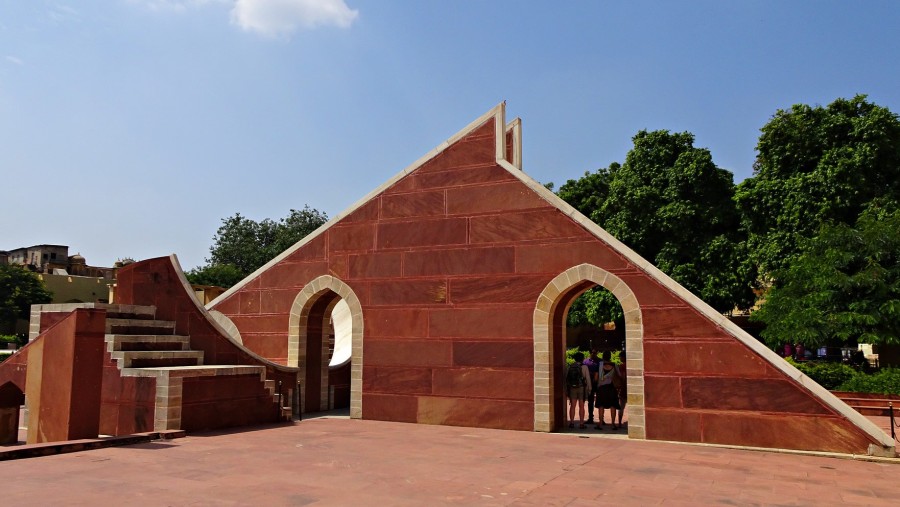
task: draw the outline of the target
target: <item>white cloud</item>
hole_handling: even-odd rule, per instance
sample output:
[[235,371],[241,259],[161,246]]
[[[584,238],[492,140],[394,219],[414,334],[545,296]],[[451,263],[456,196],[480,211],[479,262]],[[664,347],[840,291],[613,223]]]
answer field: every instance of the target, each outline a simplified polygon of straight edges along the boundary
[[17,65],[24,65],[24,62],[20,59],[14,56],[8,55],[4,58],[10,62]]
[[358,10],[350,9],[343,0],[238,0],[231,12],[232,23],[247,31],[253,31],[269,36],[286,35],[299,28],[311,28],[330,25],[345,28],[350,26],[358,16]]

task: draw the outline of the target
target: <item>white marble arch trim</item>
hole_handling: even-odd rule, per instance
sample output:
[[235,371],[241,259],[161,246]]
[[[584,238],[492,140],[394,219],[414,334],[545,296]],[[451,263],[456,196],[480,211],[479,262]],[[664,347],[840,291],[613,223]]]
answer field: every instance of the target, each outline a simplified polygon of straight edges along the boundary
[[[364,321],[360,301],[350,286],[332,275],[323,275],[312,280],[296,295],[290,311],[288,334],[288,364],[299,368],[301,380],[306,378],[306,358],[307,328],[310,309],[317,299],[329,291],[334,292],[347,303],[350,309],[352,326],[351,333],[351,388],[350,417],[356,419],[362,418],[362,380]],[[305,402],[305,383],[302,383],[300,393],[301,409]],[[324,361],[325,371],[327,375],[327,361]],[[327,389],[327,377],[325,383]]]
[[553,430],[552,409],[553,392],[552,381],[554,375],[561,379],[564,374],[565,363],[553,367],[552,317],[564,296],[582,282],[591,282],[612,292],[621,304],[625,319],[626,352],[628,401],[627,405],[629,412],[628,437],[636,439],[646,439],[644,400],[643,328],[641,309],[632,290],[617,276],[591,264],[580,264],[564,271],[548,283],[538,298],[533,315],[534,357],[534,431],[548,432]]

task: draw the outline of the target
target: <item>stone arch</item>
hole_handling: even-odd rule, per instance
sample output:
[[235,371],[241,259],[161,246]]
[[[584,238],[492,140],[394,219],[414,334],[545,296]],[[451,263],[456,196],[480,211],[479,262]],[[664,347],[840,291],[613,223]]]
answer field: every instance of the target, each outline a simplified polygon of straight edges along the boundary
[[[290,311],[288,337],[288,366],[295,366],[299,368],[302,381],[299,396],[301,409],[305,406],[307,378],[307,353],[310,325],[320,330],[326,323],[329,313],[341,298],[348,304],[352,320],[351,357],[350,418],[360,419],[362,415],[363,318],[361,305],[359,299],[351,288],[341,280],[331,275],[323,275],[309,282],[296,296]],[[320,365],[320,378],[319,406],[314,409],[321,411],[323,402],[327,404],[327,391],[328,361],[326,356],[330,353],[328,341],[324,339],[321,344],[322,359],[316,362]]]
[[641,310],[633,291],[616,275],[591,264],[583,264],[567,269],[549,282],[538,298],[533,315],[534,357],[534,430],[548,432],[555,429],[563,391],[561,381],[564,374],[565,317],[573,301],[580,295],[594,286],[601,286],[613,293],[621,304],[625,319],[626,352],[628,401],[628,434],[630,438],[645,439],[646,435],[644,412],[643,324]]

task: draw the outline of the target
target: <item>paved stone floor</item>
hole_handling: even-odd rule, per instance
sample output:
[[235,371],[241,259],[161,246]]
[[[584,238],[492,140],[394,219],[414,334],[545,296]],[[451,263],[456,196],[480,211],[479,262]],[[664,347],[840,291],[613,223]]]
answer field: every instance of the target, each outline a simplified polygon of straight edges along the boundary
[[549,434],[352,420],[345,418],[317,418],[289,425],[189,436],[182,439],[0,463],[0,474],[6,478],[0,491],[1,505],[231,505],[548,505],[590,506],[615,504],[634,505],[900,505],[900,464],[630,440],[622,436],[599,436],[597,431]]

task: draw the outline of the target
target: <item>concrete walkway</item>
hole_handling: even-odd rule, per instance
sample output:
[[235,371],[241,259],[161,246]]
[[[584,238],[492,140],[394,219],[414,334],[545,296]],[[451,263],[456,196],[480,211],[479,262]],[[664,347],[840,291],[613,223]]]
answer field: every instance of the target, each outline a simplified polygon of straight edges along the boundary
[[591,506],[616,504],[635,505],[898,505],[900,501],[900,464],[630,440],[622,437],[601,437],[597,431],[579,434],[548,434],[351,420],[344,418],[316,418],[289,425],[200,435],[180,439],[0,463],[0,474],[7,478],[0,493],[4,505],[303,505],[551,505]]

